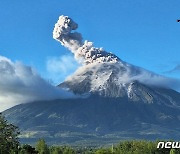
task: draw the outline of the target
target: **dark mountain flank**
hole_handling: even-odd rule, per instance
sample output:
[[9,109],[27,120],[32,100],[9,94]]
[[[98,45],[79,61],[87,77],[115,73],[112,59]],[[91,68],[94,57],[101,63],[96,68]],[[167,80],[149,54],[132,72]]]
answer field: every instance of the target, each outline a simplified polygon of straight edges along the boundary
[[[96,95],[91,95],[90,97],[82,99],[72,99],[48,101],[42,101],[19,105],[5,111],[4,114],[8,120],[19,126],[22,132],[20,137],[22,141],[32,143],[38,139],[43,137],[50,143],[55,143],[60,144],[64,143],[75,144],[104,144],[118,142],[116,141],[127,139],[174,139],[178,140],[180,137],[180,108],[177,106],[180,99],[180,94],[172,90],[164,89],[151,89],[146,86],[142,85],[140,87],[153,92],[159,97],[153,98],[153,102],[147,102],[141,101],[146,97],[135,101],[126,97],[110,98],[112,97],[103,97]],[[152,93],[148,94],[153,97]]]

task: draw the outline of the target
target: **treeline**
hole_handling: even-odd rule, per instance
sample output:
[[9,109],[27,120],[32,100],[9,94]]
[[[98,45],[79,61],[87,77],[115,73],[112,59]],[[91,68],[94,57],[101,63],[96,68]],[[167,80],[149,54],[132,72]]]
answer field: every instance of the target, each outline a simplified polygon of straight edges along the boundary
[[144,141],[123,141],[118,144],[117,145],[105,148],[101,147],[103,148],[73,148],[69,146],[49,146],[49,148],[43,139],[40,139],[37,143],[34,149],[32,146],[29,150],[22,147],[22,149],[20,150],[22,154],[32,154],[30,153],[37,154],[180,154],[180,149],[167,149],[163,148],[157,149],[157,146],[158,142]]
[[81,147],[83,148],[78,148],[67,146],[48,146],[45,141],[44,139],[40,139],[36,144],[34,147],[30,145],[26,144],[21,145],[19,141],[18,136],[20,133],[17,127],[13,125],[8,123],[2,115],[0,113],[0,154],[180,154],[180,149],[173,149],[157,148],[158,142],[159,141],[123,141],[118,144],[114,145],[110,147],[89,148]]
[[27,154],[180,154],[180,149],[167,149],[163,148],[157,149],[157,146],[158,142],[144,141],[123,141],[118,144],[117,145],[105,148],[106,147],[98,148],[75,148],[68,146],[48,146],[45,141],[46,140],[41,139],[36,143],[35,147],[31,147],[33,146],[27,144],[17,147],[17,149],[12,149],[9,151],[3,151],[2,154]]

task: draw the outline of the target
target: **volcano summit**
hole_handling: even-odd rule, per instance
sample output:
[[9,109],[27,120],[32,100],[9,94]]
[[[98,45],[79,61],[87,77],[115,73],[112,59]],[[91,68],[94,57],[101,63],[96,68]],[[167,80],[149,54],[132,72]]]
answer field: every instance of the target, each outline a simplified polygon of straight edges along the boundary
[[73,21],[72,19],[67,16],[60,16],[55,26],[53,33],[53,38],[58,41],[64,46],[68,48],[74,55],[75,59],[82,65],[74,74],[66,79],[65,82],[59,85],[60,87],[67,88],[77,94],[88,93],[94,93],[98,94],[102,96],[117,97],[127,96],[132,99],[133,92],[134,82],[138,82],[149,86],[158,87],[162,87],[169,88],[174,86],[178,89],[180,86],[179,81],[175,82],[175,80],[169,79],[151,72],[144,69],[127,63],[123,61],[115,55],[102,49],[103,48],[97,48],[93,46],[93,43],[86,40],[83,43],[82,35],[77,32],[72,32],[78,28],[78,24]]

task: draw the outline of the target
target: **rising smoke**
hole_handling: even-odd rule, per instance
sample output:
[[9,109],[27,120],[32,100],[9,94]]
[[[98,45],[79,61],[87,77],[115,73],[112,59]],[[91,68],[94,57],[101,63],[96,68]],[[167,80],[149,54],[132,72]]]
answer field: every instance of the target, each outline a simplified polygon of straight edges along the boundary
[[53,33],[53,38],[60,42],[61,44],[70,50],[74,53],[75,59],[84,64],[87,64],[95,62],[116,62],[120,60],[118,57],[111,53],[109,53],[105,51],[101,48],[96,48],[94,47],[92,42],[87,41],[83,42],[82,36],[80,33],[76,32],[72,32],[72,31],[77,29],[78,27],[77,23],[75,23],[72,19],[67,16],[63,16],[63,15],[59,17],[59,19],[55,25]]

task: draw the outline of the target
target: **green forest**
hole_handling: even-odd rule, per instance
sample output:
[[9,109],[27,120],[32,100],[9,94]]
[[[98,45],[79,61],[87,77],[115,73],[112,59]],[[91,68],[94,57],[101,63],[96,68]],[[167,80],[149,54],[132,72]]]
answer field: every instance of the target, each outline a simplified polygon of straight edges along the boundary
[[80,147],[60,146],[51,146],[47,145],[44,139],[39,139],[36,144],[35,146],[30,145],[26,144],[21,144],[19,141],[18,135],[20,134],[18,127],[17,127],[12,124],[8,123],[8,122],[0,113],[0,154],[180,154],[180,149],[173,149],[157,148],[158,141],[133,140],[129,141],[121,141],[115,145],[113,145],[109,147]]

